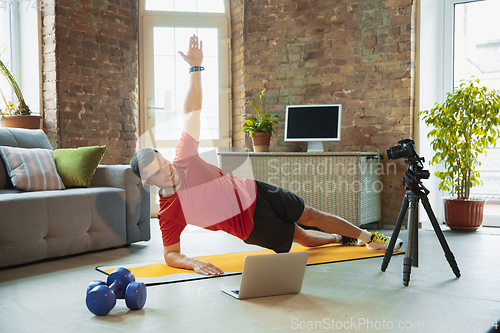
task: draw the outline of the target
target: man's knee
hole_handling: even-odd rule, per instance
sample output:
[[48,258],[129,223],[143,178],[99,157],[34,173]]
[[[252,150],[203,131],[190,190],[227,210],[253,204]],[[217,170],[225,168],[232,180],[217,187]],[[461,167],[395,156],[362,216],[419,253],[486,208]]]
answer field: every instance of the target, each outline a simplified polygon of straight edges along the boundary
[[295,224],[295,228],[293,241],[301,245],[305,246],[309,238],[309,236],[305,230],[299,226],[300,225]]
[[308,226],[312,226],[317,219],[322,215],[322,212],[310,206],[306,205],[305,204],[304,210],[301,216],[297,222],[297,223],[302,224]]

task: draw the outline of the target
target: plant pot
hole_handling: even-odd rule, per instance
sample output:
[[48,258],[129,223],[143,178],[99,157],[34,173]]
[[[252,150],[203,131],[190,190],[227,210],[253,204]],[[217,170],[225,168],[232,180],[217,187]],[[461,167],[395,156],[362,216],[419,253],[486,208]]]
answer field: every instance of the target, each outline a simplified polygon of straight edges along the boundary
[[271,135],[273,133],[259,132],[255,132],[251,134],[251,135],[254,152],[268,152],[269,150],[270,141]]
[[13,116],[2,116],[0,121],[1,127],[19,128],[32,129],[41,129],[40,121],[42,118],[41,116],[29,115],[15,115]]
[[445,220],[448,227],[453,230],[466,231],[475,231],[481,226],[483,219],[483,214],[485,201],[472,199],[465,200],[449,199],[444,199],[445,216]]

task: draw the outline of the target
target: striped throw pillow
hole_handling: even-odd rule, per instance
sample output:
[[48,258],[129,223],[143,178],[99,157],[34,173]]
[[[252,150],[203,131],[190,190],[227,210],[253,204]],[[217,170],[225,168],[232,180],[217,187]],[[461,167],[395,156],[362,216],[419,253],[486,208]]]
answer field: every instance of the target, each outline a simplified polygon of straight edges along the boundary
[[11,181],[15,188],[22,190],[29,191],[56,190],[65,189],[64,185],[57,171],[53,155],[53,151],[48,149],[40,149],[36,148],[32,149],[19,148],[0,146],[0,154],[4,162]]

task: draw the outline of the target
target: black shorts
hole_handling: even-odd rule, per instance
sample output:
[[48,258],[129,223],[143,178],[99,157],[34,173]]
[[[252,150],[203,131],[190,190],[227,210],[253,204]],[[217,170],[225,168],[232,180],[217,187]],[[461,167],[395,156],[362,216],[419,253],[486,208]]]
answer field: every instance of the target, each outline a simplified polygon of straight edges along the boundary
[[256,180],[257,194],[256,205],[254,215],[254,227],[250,235],[245,241],[245,243],[261,246],[275,251],[276,253],[289,252],[292,244],[295,228],[295,223],[301,216],[305,207],[303,199],[292,193],[277,186],[257,181]]

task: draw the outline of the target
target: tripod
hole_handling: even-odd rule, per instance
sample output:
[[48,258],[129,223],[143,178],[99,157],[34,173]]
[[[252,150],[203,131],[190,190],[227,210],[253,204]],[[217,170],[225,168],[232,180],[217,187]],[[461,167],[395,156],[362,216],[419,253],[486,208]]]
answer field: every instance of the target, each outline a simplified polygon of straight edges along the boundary
[[408,286],[410,280],[411,266],[418,267],[418,202],[421,201],[423,205],[444,252],[447,260],[456,277],[460,278],[460,271],[453,255],[444,237],[443,233],[433,212],[427,197],[430,192],[421,182],[422,178],[429,179],[429,172],[425,170],[420,162],[421,159],[417,155],[417,158],[413,160],[412,164],[408,169],[403,178],[403,183],[407,191],[404,197],[400,212],[381,266],[381,269],[384,273],[393,254],[393,250],[401,228],[403,221],[409,207],[410,210],[408,221],[407,248],[403,264],[403,282],[404,286]]

